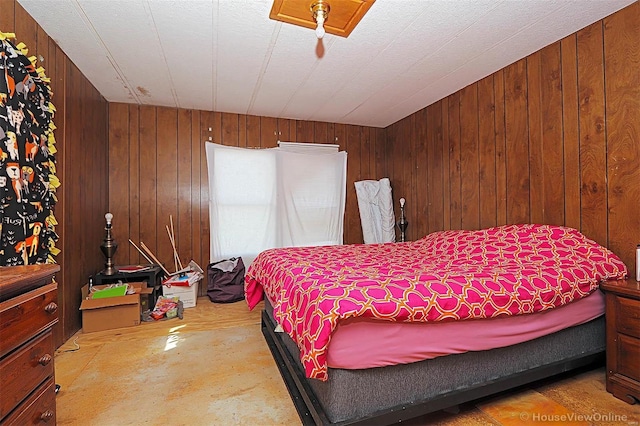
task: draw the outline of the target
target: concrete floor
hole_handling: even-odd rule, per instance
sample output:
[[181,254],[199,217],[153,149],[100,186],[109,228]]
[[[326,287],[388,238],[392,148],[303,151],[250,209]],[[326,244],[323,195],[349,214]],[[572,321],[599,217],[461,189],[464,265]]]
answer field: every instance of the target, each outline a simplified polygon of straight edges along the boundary
[[[300,421],[260,330],[260,306],[250,313],[244,302],[229,304],[214,304],[202,296],[195,308],[185,309],[184,318],[143,324],[135,327],[85,334],[79,332],[58,349],[55,360],[56,382],[62,386],[57,398],[57,424],[66,425],[300,425]],[[449,412],[440,412],[407,422],[411,425],[500,425],[544,424],[553,415],[565,419],[555,424],[638,425],[640,420],[640,405],[631,406],[606,393],[604,367],[545,382],[513,394],[467,404]]]

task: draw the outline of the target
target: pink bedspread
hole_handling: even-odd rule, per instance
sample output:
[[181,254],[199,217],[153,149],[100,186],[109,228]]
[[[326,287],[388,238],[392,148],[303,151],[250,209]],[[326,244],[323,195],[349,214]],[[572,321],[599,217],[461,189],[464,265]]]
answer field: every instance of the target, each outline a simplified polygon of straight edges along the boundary
[[473,319],[532,313],[563,305],[590,294],[602,279],[623,278],[627,273],[626,267],[616,255],[573,229],[559,226],[526,224],[505,226],[476,231],[444,231],[433,233],[415,242],[271,249],[260,253],[247,271],[245,281],[247,303],[251,309],[262,299],[265,290],[274,304],[274,318],[298,345],[307,377],[327,380],[326,351],[333,331],[341,319],[361,316],[393,321],[418,322]]

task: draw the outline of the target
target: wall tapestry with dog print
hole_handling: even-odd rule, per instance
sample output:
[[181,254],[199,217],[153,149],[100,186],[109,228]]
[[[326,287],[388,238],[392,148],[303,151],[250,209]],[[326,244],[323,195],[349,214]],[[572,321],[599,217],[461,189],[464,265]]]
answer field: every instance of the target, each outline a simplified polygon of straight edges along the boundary
[[15,45],[7,39],[16,38],[14,34],[0,32],[0,234],[0,266],[8,266],[47,263],[55,263],[54,257],[59,251],[55,246],[58,237],[55,231],[56,222],[52,209],[56,201],[55,190],[60,184],[55,174],[55,146],[53,117],[55,109],[51,101],[52,92],[43,68],[37,67],[35,56],[27,57],[28,51],[23,43]]

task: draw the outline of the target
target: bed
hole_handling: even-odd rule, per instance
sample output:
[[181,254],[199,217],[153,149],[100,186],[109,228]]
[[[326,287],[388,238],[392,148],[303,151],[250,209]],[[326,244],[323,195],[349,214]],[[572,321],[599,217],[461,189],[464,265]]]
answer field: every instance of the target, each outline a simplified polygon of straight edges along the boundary
[[597,286],[601,280],[625,278],[628,270],[616,255],[570,227],[525,224],[504,226],[475,231],[440,231],[415,242],[273,249],[262,252],[247,270],[244,287],[250,309],[265,299],[261,328],[304,424],[390,424],[459,404],[601,360],[604,349],[604,304]]

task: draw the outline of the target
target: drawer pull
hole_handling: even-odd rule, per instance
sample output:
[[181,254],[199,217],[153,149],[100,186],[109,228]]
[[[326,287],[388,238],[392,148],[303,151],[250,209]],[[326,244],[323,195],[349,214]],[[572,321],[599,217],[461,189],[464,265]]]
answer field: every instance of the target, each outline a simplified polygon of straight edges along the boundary
[[52,302],[48,304],[44,309],[47,313],[52,314],[52,313],[57,312],[56,311],[58,307],[56,303],[54,302]]
[[53,411],[49,410],[47,410],[41,414],[40,419],[45,422],[47,422],[51,420],[54,416],[54,415]]
[[52,359],[51,355],[47,354],[46,354],[39,358],[38,363],[42,365],[43,366],[45,366],[50,363]]

